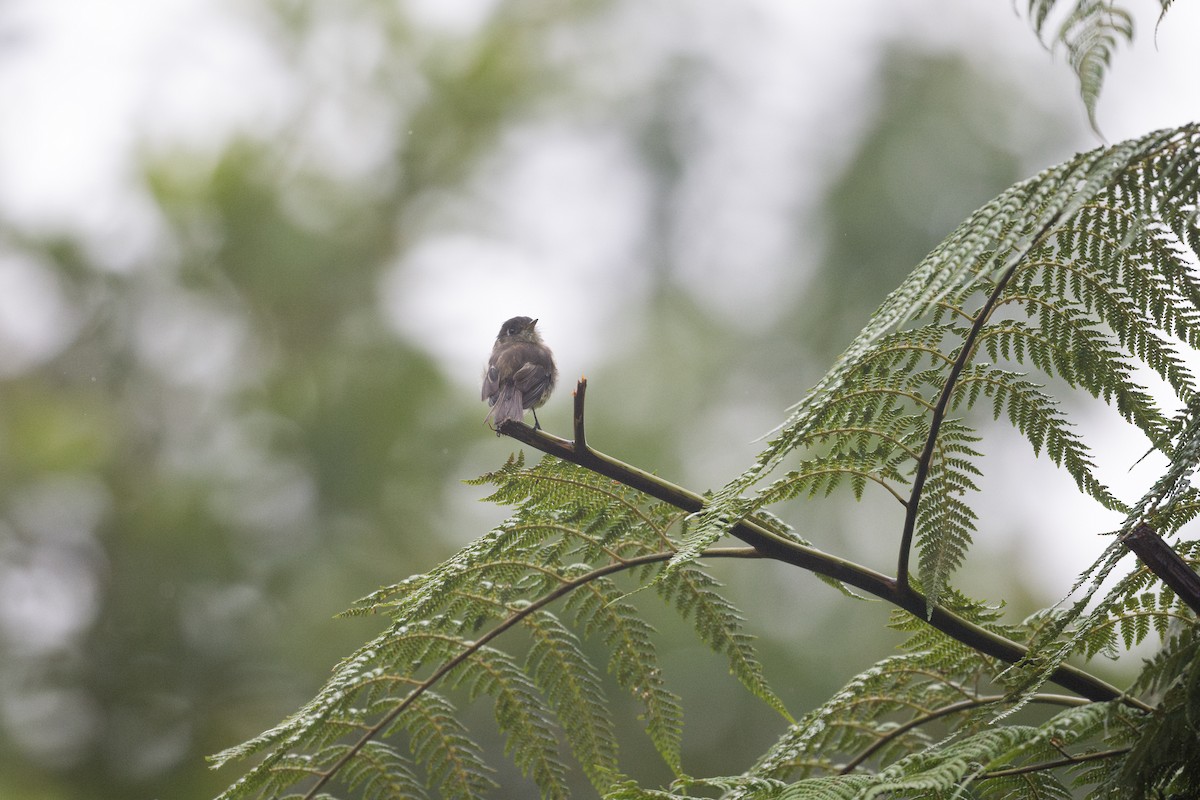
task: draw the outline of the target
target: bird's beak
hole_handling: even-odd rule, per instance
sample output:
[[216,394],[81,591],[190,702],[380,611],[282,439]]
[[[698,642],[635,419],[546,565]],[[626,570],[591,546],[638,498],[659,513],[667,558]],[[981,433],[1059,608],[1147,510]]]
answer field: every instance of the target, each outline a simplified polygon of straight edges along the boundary
[[535,319],[529,324],[528,329],[532,330],[536,325],[539,319]]

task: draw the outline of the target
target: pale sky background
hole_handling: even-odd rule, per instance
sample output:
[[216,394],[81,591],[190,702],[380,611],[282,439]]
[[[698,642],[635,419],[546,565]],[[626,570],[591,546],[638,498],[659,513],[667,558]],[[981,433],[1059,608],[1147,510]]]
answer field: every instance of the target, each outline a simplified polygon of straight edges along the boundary
[[[317,160],[333,173],[364,174],[386,166],[390,128],[403,117],[353,93],[354,76],[369,63],[378,41],[369,30],[332,27],[327,52],[317,42],[302,74],[279,60],[271,19],[248,3],[231,0],[112,0],[100,4],[61,0],[9,0],[0,16],[0,93],[7,113],[0,127],[0,213],[10,226],[32,232],[80,236],[97,266],[117,272],[173,268],[165,224],[142,186],[139,161],[145,153],[181,151],[214,159],[233,135],[286,142],[292,158]],[[635,9],[640,25],[598,32],[595,42],[562,42],[563,47],[611,47],[618,56],[596,85],[613,93],[642,79],[657,58],[693,51],[720,65],[713,101],[728,104],[721,139],[688,169],[693,193],[721,201],[697,205],[693,226],[707,235],[679,243],[685,271],[706,307],[752,328],[777,310],[772,297],[802,285],[807,264],[780,264],[798,209],[811,208],[876,105],[870,78],[887,42],[906,36],[947,52],[962,52],[1018,87],[1038,85],[1035,102],[1053,103],[1081,122],[1076,150],[1096,146],[1063,53],[1048,54],[1007,0],[854,0],[842,3],[773,0],[696,4],[649,0]],[[490,233],[463,233],[446,224],[406,252],[404,268],[383,279],[378,296],[389,319],[442,362],[465,391],[473,391],[498,321],[477,312],[484,303],[540,316],[569,382],[597,355],[598,333],[630,294],[644,291],[634,270],[619,271],[625,283],[613,286],[611,266],[628,262],[645,231],[646,189],[626,145],[597,127],[533,119],[522,129],[505,131],[499,156],[479,189],[491,216]],[[1156,1],[1127,2],[1139,16],[1136,42],[1118,51],[1100,102],[1099,121],[1110,143],[1200,118],[1200,3],[1176,3],[1155,39]],[[19,371],[52,357],[75,333],[68,304],[41,269],[0,252],[0,373]],[[208,337],[189,362],[166,342],[161,356],[196,381],[215,374],[240,348],[236,329],[213,327],[200,309],[196,318]],[[1088,546],[1065,545],[1066,561],[1081,568],[1095,552],[1090,502],[1030,506],[1028,530],[1072,530],[1089,537]],[[469,32],[487,19],[491,0],[411,0],[414,17],[447,38]],[[300,130],[285,130],[314,75],[337,103],[339,85],[346,86],[347,104],[314,109]],[[1111,446],[1130,453],[1112,463],[1132,465],[1140,445],[1133,437]],[[518,279],[503,285],[490,279],[498,263]],[[748,281],[738,264],[773,265]],[[808,187],[780,181],[796,173],[814,176]],[[479,287],[447,303],[448,287]],[[638,30],[641,40],[621,41],[626,30]],[[1137,480],[1119,469],[1110,481]],[[576,202],[557,202],[565,186]],[[1049,164],[1029,164],[1028,175]]]
[[[216,154],[235,132],[265,139],[279,137],[302,93],[295,74],[277,59],[269,21],[250,4],[225,0],[116,0],[100,4],[55,0],[14,0],[0,18],[0,92],[9,111],[0,130],[0,213],[20,229],[82,233],[100,264],[117,271],[144,268],[161,256],[161,220],[141,189],[138,159],[144,151],[178,149]],[[727,82],[729,148],[698,167],[697,181],[717,180],[729,197],[710,240],[698,243],[692,266],[713,307],[735,315],[752,303],[769,311],[774,283],[741,280],[738,270],[711,271],[724,247],[737,249],[751,263],[768,263],[783,241],[781,205],[797,199],[773,177],[794,174],[779,164],[791,162],[820,178],[845,152],[864,120],[854,112],[873,108],[869,80],[884,43],[902,35],[966,53],[998,73],[1051,85],[1053,100],[1084,116],[1063,53],[1048,54],[1006,0],[860,0],[835,4],[793,0],[756,0],[681,10],[677,2],[648,0],[637,13],[663,19],[659,26],[639,22],[660,41],[627,43],[632,56],[602,78],[608,82],[638,81],[647,59],[685,50],[705,52],[720,64]],[[448,269],[468,284],[484,282],[497,259],[540,280],[521,282],[525,302],[544,309],[586,291],[595,327],[605,320],[606,270],[625,256],[638,233],[639,178],[618,144],[579,130],[542,130],[510,133],[505,158],[493,176],[504,241],[447,234],[425,241],[412,253],[409,274],[380,288],[382,302],[417,325],[457,332],[431,343],[464,383],[476,381],[479,342],[495,334],[469,308],[437,302]],[[1155,1],[1128,2],[1140,15],[1135,46],[1119,50],[1101,100],[1099,119],[1109,142],[1200,118],[1200,48],[1193,46],[1200,26],[1197,4],[1177,3],[1154,40]],[[11,337],[36,353],[51,353],[64,338],[51,292],[26,270],[0,266],[0,342]],[[386,138],[352,122],[345,109],[332,109],[295,143],[340,172],[370,171],[387,155]],[[414,17],[451,36],[485,21],[492,0],[411,0]],[[565,181],[598,188],[593,205],[555,203],[553,193]],[[585,329],[555,331],[556,340],[586,361],[594,333]],[[372,41],[365,31],[344,31],[368,52]],[[809,141],[796,145],[795,131],[809,131]],[[1079,150],[1098,144],[1095,137],[1080,139]]]

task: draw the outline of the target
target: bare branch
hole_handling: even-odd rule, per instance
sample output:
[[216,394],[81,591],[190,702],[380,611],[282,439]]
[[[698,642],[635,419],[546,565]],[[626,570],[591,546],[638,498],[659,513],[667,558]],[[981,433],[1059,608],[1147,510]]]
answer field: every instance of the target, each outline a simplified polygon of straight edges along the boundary
[[[900,607],[949,636],[984,654],[1010,664],[1020,662],[1029,652],[1022,645],[975,624],[938,605],[926,610],[926,598],[911,587],[902,587],[892,578],[849,560],[832,555],[782,536],[750,517],[737,522],[729,531],[731,535],[752,546],[764,556],[837,580]],[[705,501],[701,495],[611,457],[577,441],[573,442],[510,420],[499,425],[501,433],[541,451],[588,469],[690,513],[696,513],[704,507]],[[1053,682],[1093,701],[1123,700],[1143,710],[1150,708],[1136,699],[1123,696],[1117,688],[1074,666],[1063,664],[1050,676]],[[583,432],[586,379],[581,379],[574,395],[574,427],[577,436]]]

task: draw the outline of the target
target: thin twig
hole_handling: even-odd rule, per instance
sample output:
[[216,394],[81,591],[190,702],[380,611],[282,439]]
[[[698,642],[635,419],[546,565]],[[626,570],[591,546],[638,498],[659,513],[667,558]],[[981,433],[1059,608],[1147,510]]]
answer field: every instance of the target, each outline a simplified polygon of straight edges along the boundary
[[1116,757],[1129,752],[1130,746],[1101,751],[1097,751],[1076,756],[1067,756],[1061,759],[1009,768],[987,771],[978,776],[977,780],[991,779],[1048,770],[1098,760]]
[[[980,707],[1002,703],[1009,698],[1005,695],[990,695],[961,701],[938,708],[926,714],[918,716],[890,730],[862,751],[839,770],[839,774],[849,774],[876,752],[890,742],[912,729],[950,715]],[[1043,703],[1059,705],[1076,706],[1086,702],[1075,697],[1047,694],[1037,694],[1028,699],[1032,703]]]

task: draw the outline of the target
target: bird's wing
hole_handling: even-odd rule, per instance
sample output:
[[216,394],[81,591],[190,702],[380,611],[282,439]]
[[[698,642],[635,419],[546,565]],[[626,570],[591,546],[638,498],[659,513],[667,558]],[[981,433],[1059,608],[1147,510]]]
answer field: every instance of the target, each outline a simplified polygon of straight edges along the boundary
[[481,395],[481,400],[487,400],[490,404],[494,404],[497,395],[499,391],[499,370],[494,360],[489,366],[483,381]]
[[532,362],[526,362],[516,372],[513,377],[513,384],[520,392],[526,403],[526,408],[541,398],[551,379],[550,371],[543,366]]

